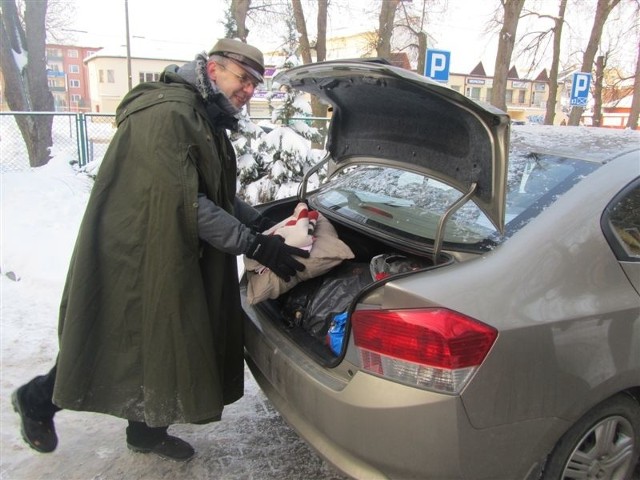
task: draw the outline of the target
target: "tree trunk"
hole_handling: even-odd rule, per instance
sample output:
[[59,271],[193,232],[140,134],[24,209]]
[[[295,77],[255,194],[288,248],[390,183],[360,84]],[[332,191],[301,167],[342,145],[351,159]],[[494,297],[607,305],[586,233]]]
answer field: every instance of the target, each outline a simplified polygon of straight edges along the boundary
[[594,127],[602,127],[602,94],[605,62],[603,56],[598,56],[596,63],[595,79],[594,86],[594,100],[593,117],[592,119]]
[[391,52],[391,38],[393,33],[395,16],[396,10],[399,4],[400,0],[382,0],[381,10],[379,16],[379,23],[377,49],[377,56],[389,60]]
[[632,101],[631,108],[628,120],[626,127],[632,129],[638,129],[638,122],[640,114],[640,42],[638,45],[638,56],[636,66]]
[[558,79],[560,52],[562,31],[564,24],[564,19],[566,10],[567,0],[561,0],[560,3],[558,16],[555,20],[553,44],[553,54],[549,77],[549,92],[544,122],[545,125],[554,125],[555,113],[557,102]]
[[299,52],[304,64],[308,64],[312,63],[312,58],[310,48],[310,46],[303,9],[301,4],[301,0],[291,0],[292,7],[297,30],[299,34]]
[[[25,11],[25,30],[21,25],[15,0],[2,0],[0,4],[2,8],[0,27],[0,65],[4,76],[6,101],[12,111],[52,112],[54,108],[54,100],[47,83],[45,41],[46,36],[45,23],[47,0],[26,2]],[[35,167],[44,165],[50,160],[50,148],[52,144],[52,115],[15,115],[16,122],[20,130],[27,149],[30,166]],[[20,58],[26,58],[26,64],[20,65],[15,61]]]
[[[595,58],[600,42],[604,25],[610,13],[620,2],[620,0],[598,0],[596,11],[589,41],[583,57],[582,67],[581,71],[585,73],[591,73],[593,70],[593,66]],[[568,125],[577,126],[579,123],[585,107],[573,106],[569,118]]]
[[512,55],[515,43],[516,33],[520,15],[525,0],[502,0],[503,10],[504,10],[503,25],[500,33],[495,65],[491,101],[492,105],[506,112],[507,108],[506,101],[507,79]]
[[417,73],[424,75],[425,71],[426,56],[427,44],[427,34],[424,32],[417,32],[418,46],[418,52],[417,69]]
[[235,36],[240,39],[246,43],[249,32],[246,27],[246,20],[248,11],[250,6],[251,0],[231,0],[231,10],[236,26]]
[[[297,30],[299,34],[299,42],[300,54],[305,65],[314,62],[311,53],[311,48],[307,32],[305,16],[300,0],[291,0],[292,7]],[[316,43],[316,61],[324,61],[326,57],[326,40],[327,8],[328,0],[318,0],[318,15],[317,19],[318,35]],[[327,113],[327,107],[316,97],[312,95],[311,102],[312,115],[315,117],[326,117]],[[324,121],[314,121],[313,126],[321,130],[327,127]],[[323,145],[313,143],[312,148],[323,148]]]
[[317,2],[318,10],[317,25],[316,58],[318,62],[326,60],[326,35],[327,27],[328,5],[328,0],[318,0]]

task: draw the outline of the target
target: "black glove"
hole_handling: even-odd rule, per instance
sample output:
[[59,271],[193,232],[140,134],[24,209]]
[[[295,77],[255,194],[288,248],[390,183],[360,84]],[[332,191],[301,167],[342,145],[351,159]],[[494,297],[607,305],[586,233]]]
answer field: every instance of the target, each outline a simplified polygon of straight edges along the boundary
[[249,227],[256,233],[261,233],[269,229],[278,223],[268,217],[260,215]]
[[306,267],[291,255],[294,255],[305,258],[309,257],[308,251],[291,246],[284,243],[284,238],[279,235],[269,235],[257,234],[255,239],[247,251],[246,256],[257,261],[272,271],[281,278],[288,282],[293,275],[298,271],[303,271]]

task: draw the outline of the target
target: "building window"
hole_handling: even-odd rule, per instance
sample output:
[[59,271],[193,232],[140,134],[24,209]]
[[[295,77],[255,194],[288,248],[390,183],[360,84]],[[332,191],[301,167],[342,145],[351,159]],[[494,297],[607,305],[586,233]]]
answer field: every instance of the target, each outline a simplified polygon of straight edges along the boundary
[[468,87],[467,90],[467,96],[475,100],[480,100],[481,91],[481,87]]
[[73,49],[71,49],[67,51],[67,56],[73,58],[78,58],[79,55],[77,50]]
[[159,73],[144,72],[140,72],[139,75],[139,82],[141,83],[145,82],[158,81],[160,76]]
[[113,70],[107,70],[107,82],[110,83],[115,83],[115,71]]
[[72,88],[80,88],[80,82],[81,81],[77,80],[70,79],[69,82],[69,87]]
[[49,79],[47,80],[48,86],[49,88],[53,88],[56,87],[56,84],[54,79]]
[[80,103],[82,98],[81,95],[77,94],[72,94],[71,97],[71,102]]
[[47,47],[46,52],[47,57],[61,58],[62,56],[61,52],[59,49],[53,48],[48,48]]
[[519,90],[518,96],[518,100],[520,104],[524,104],[525,102],[525,97],[526,91],[524,90]]
[[69,73],[80,73],[80,70],[79,65],[71,64],[69,66]]
[[505,101],[508,105],[509,104],[513,102],[513,90],[509,89],[507,89],[505,95]]
[[99,77],[99,83],[104,83],[104,72],[101,68],[98,73]]

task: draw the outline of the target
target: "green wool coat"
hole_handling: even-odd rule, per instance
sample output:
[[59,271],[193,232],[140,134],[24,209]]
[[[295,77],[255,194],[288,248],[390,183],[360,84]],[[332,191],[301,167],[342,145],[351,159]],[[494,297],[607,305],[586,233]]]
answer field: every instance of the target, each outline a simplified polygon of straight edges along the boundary
[[219,419],[224,406],[242,397],[244,374],[241,315],[236,257],[217,250],[198,239],[197,192],[203,192],[218,205],[233,214],[237,170],[235,154],[223,128],[215,125],[216,115],[206,111],[198,91],[175,74],[165,73],[162,83],[144,83],[130,91],[116,111],[118,128],[101,164],[77,238],[61,303],[59,326],[60,349],[53,402],[65,409],[100,412],[154,426],[164,426],[176,423],[203,423]]

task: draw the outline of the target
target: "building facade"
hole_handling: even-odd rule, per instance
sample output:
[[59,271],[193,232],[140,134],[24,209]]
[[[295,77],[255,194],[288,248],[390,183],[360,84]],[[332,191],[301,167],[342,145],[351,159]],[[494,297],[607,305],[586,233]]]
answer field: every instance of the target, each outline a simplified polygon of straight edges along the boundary
[[76,112],[91,111],[91,106],[89,88],[89,78],[88,71],[83,61],[87,57],[97,52],[100,48],[92,47],[70,46],[51,44],[46,44],[47,70],[47,79],[50,90],[54,97],[55,111],[69,111]]
[[182,58],[164,58],[160,55],[155,57],[151,55],[147,57],[128,57],[123,49],[103,49],[85,58],[84,62],[88,72],[92,111],[106,113],[114,113],[123,96],[129,91],[129,74],[131,74],[131,88],[143,82],[158,80],[162,71],[170,64],[182,65],[191,60]]
[[[543,123],[550,91],[549,78],[545,69],[533,80],[519,78],[517,71],[514,67],[509,71],[505,96],[508,113],[514,123]],[[468,97],[481,102],[490,103],[492,94],[493,77],[486,75],[483,65],[479,63],[469,74],[459,73],[451,73],[447,85],[454,90],[459,92]],[[556,109],[554,124],[559,125],[568,119],[567,110],[568,97],[563,83],[559,83],[557,92]]]

